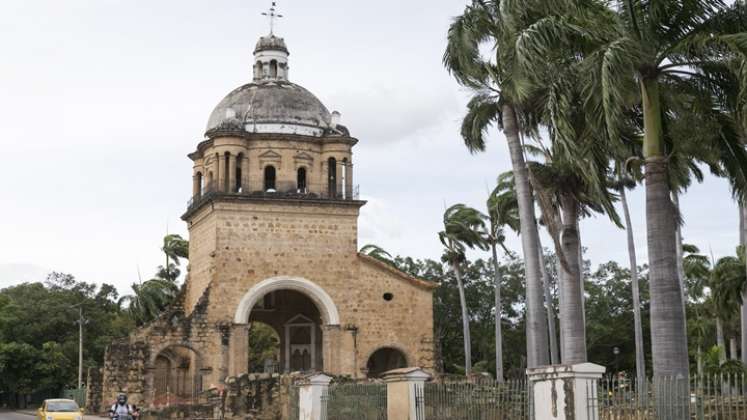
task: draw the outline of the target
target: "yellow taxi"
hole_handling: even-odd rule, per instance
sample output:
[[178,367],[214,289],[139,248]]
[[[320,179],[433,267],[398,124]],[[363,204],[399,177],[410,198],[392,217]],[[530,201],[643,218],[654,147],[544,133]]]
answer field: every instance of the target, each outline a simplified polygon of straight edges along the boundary
[[74,400],[64,399],[46,399],[38,410],[37,416],[38,420],[83,420],[83,411]]

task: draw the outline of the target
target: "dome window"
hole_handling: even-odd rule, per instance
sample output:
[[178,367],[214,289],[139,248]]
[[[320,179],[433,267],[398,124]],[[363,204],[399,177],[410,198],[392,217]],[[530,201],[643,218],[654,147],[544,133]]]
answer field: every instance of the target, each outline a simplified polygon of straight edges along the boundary
[[278,62],[275,60],[271,60],[269,66],[269,74],[271,78],[277,78],[278,76]]
[[298,169],[297,174],[297,192],[300,193],[307,193],[307,187],[306,168],[302,167]]
[[328,160],[328,192],[330,198],[336,198],[337,194],[337,178],[336,174],[337,168],[337,163],[335,157],[330,157]]
[[276,170],[274,166],[269,165],[264,168],[264,192],[276,192]]

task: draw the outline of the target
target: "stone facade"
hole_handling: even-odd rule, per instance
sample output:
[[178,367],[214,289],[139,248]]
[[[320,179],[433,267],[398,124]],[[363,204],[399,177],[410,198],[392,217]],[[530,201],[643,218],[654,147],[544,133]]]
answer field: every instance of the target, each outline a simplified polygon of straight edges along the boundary
[[[330,114],[306,89],[282,89],[282,101],[272,104],[272,92],[285,86],[270,77],[230,93],[213,114],[206,138],[189,157],[193,160],[193,199],[183,217],[189,228],[189,262],[186,282],[176,303],[157,320],[108,348],[103,374],[103,401],[111,401],[119,391],[128,392],[133,403],[149,406],[172,405],[192,401],[204,390],[226,386],[228,377],[241,377],[248,371],[249,331],[255,321],[266,323],[277,333],[279,342],[278,371],[320,371],[359,379],[405,365],[433,369],[432,283],[408,276],[386,263],[358,253],[358,215],[365,202],[359,200],[353,187],[352,147],[358,142],[337,121],[339,113]],[[313,110],[294,117],[300,103],[315,103]],[[262,102],[247,93],[247,89],[262,90]],[[268,132],[256,132],[260,122]]]

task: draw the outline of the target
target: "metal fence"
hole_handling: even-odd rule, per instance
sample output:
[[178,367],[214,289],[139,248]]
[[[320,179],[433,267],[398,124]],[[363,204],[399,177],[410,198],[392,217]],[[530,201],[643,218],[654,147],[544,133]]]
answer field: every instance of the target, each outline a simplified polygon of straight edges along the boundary
[[482,380],[478,382],[425,383],[423,393],[423,412],[425,420],[524,420],[529,418],[529,404],[526,380],[514,380],[503,382]]
[[74,400],[81,407],[86,407],[86,390],[85,386],[80,388],[72,389],[67,389],[63,390],[61,394],[61,398]]
[[664,419],[681,420],[685,419],[698,420],[747,420],[747,382],[744,374],[723,374],[725,375],[695,376],[688,379],[667,377],[657,378],[640,385],[629,379],[606,378],[597,382],[592,382],[590,386],[597,388],[597,397],[589,401],[590,407],[595,407],[599,416],[590,420],[657,420]]
[[333,384],[322,394],[321,403],[321,420],[387,420],[387,392],[385,384],[375,383],[352,383],[350,384]]

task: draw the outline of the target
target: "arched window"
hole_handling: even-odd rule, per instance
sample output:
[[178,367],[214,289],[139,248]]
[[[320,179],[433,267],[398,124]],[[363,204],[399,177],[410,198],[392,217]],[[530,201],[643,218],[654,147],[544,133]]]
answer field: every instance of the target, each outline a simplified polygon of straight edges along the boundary
[[197,198],[201,197],[203,193],[203,177],[202,173],[198,171],[195,175],[194,181],[193,192],[193,196]]
[[270,75],[271,78],[277,78],[278,72],[278,64],[276,60],[271,60],[270,63],[269,67]]
[[242,192],[243,188],[242,181],[242,168],[244,161],[244,157],[243,153],[239,153],[236,158],[235,181],[235,185],[234,192]]
[[269,165],[264,168],[264,190],[267,192],[276,192],[276,171],[274,166]]
[[302,167],[297,170],[297,192],[302,193],[306,193],[307,191],[307,187],[306,168]]
[[337,180],[336,175],[337,163],[335,157],[330,157],[328,160],[328,190],[330,198],[335,198],[337,195]]

